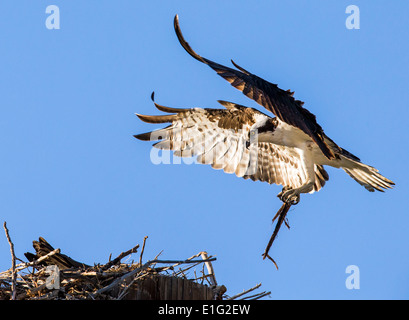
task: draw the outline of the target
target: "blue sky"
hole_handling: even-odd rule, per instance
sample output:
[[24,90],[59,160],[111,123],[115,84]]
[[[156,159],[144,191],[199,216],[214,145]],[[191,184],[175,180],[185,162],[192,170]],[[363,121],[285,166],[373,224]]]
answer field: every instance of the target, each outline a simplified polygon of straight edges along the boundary
[[[41,236],[73,258],[90,264],[107,262],[110,252],[114,256],[142,242],[145,235],[149,236],[144,257],[149,260],[162,250],[164,259],[184,259],[204,249],[218,258],[214,265],[218,282],[225,285],[230,296],[261,282],[263,290],[272,291],[270,299],[407,299],[409,295],[408,210],[407,134],[409,67],[408,51],[409,25],[407,18],[409,3],[381,1],[148,1],[3,1],[0,6],[1,71],[0,76],[0,150],[0,218],[7,222],[18,258],[31,249],[31,241]],[[282,228],[271,252],[280,268],[277,272],[271,262],[262,260],[261,256],[274,227],[270,221],[280,206],[278,186],[246,181],[202,165],[154,165],[150,160],[150,144],[136,140],[131,135],[151,130],[151,126],[138,120],[134,113],[156,114],[149,95],[155,90],[157,103],[179,107],[219,107],[216,100],[223,99],[262,109],[205,66],[194,60],[180,47],[173,30],[173,17],[177,12],[186,39],[198,53],[220,63],[229,64],[231,57],[241,66],[283,88],[295,90],[296,98],[302,100],[331,138],[396,183],[395,189],[382,193],[369,193],[341,170],[329,168],[330,181],[318,194],[304,195],[288,216],[291,229]],[[345,8],[352,3],[360,8],[360,30],[347,30]],[[46,7],[52,4],[60,8],[60,30],[46,29]],[[348,290],[345,285],[348,265],[357,265],[360,271],[360,290]],[[12,263],[5,235],[0,243],[0,269],[5,270]]]

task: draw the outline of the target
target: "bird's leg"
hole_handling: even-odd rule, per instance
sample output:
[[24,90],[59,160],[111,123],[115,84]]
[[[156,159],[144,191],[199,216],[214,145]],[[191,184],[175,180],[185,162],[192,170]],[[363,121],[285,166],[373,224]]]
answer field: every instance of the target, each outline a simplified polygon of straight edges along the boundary
[[306,143],[305,147],[298,149],[302,167],[300,168],[303,173],[303,183],[300,187],[291,189],[284,187],[281,193],[278,194],[278,196],[283,202],[288,204],[295,205],[299,203],[301,193],[308,193],[314,190],[315,181],[316,177],[315,169],[314,156],[310,143]]
[[282,191],[278,196],[283,202],[288,204],[295,205],[299,203],[300,199],[300,193],[308,193],[314,190],[315,179],[315,175],[314,164],[311,160],[311,156],[307,157],[304,151],[300,153],[300,157],[303,161],[303,165],[305,176],[304,184],[297,188],[293,188],[284,187]]
[[312,191],[314,187],[314,182],[308,182],[300,187],[292,189],[288,187],[284,187],[281,192],[277,195],[282,202],[294,205],[298,204],[300,200],[300,194],[303,193],[308,193]]

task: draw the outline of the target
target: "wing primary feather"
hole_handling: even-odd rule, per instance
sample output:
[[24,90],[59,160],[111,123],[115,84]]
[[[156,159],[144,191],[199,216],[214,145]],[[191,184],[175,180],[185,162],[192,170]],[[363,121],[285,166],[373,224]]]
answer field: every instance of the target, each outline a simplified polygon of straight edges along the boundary
[[203,58],[199,55],[192,49],[188,43],[184,38],[181,31],[179,24],[179,19],[177,14],[176,13],[174,20],[174,27],[176,32],[177,38],[178,36],[179,41],[185,50],[194,58],[202,62],[206,63]]
[[151,95],[151,99],[153,102],[156,108],[161,111],[168,113],[178,113],[187,111],[189,109],[177,108],[173,108],[164,106],[156,103],[154,98],[155,92],[153,91]]
[[232,64],[238,69],[244,73],[248,75],[251,74],[251,73],[247,71],[247,70],[243,68],[238,65],[231,59]]
[[172,122],[177,119],[177,115],[160,115],[156,116],[148,115],[135,114],[139,117],[138,118],[145,122],[150,123],[165,123]]
[[151,139],[151,133],[153,132],[148,132],[140,134],[136,135],[133,135],[135,138],[143,141],[150,141]]

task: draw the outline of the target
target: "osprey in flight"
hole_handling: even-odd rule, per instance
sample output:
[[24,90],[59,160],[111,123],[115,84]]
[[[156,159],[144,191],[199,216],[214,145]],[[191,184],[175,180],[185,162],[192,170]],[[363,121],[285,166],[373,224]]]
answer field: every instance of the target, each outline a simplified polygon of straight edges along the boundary
[[138,139],[148,141],[159,141],[153,146],[160,149],[173,150],[176,156],[187,157],[197,156],[197,162],[204,164],[209,164],[216,169],[222,169],[227,173],[234,173],[239,177],[282,185],[283,189],[277,196],[286,204],[298,204],[301,193],[312,193],[321,189],[329,178],[328,173],[324,170],[325,165],[341,168],[357,182],[371,192],[390,188],[395,184],[380,174],[377,169],[361,162],[359,158],[339,146],[326,135],[313,114],[303,107],[303,102],[294,99],[293,92],[280,89],[277,85],[269,82],[247,71],[232,61],[235,69],[224,66],[198,55],[183,38],[176,15],[174,21],[174,27],[181,45],[193,58],[209,66],[233,86],[275,115],[271,117],[255,109],[224,101],[218,101],[225,109],[194,108],[190,109],[170,108],[155,103],[156,108],[168,114],[155,116],[137,115],[142,121],[150,123],[171,123],[165,128],[134,136]]

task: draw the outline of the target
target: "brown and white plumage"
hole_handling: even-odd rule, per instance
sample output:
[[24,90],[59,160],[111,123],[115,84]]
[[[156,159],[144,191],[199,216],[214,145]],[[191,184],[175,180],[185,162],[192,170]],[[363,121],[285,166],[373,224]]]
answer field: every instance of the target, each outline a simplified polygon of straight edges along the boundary
[[[254,109],[223,101],[218,101],[227,109],[204,109],[200,108],[186,109],[177,109],[154,104],[158,109],[165,112],[174,114],[153,116],[137,115],[142,121],[150,123],[172,123],[168,127],[151,132],[135,135],[137,139],[148,141],[160,141],[154,144],[156,148],[174,151],[175,156],[188,157],[196,156],[199,163],[211,165],[215,169],[222,169],[227,173],[233,173],[240,177],[253,180],[276,184],[292,188],[299,188],[305,181],[306,177],[300,159],[290,154],[284,146],[280,146],[269,143],[257,141],[257,136],[252,137],[251,132],[252,127],[258,122],[273,121],[274,119]],[[321,165],[315,166],[316,182],[314,188],[317,192],[328,179],[328,175]]]
[[238,177],[282,185],[284,190],[278,195],[284,202],[298,204],[300,193],[311,193],[322,188],[329,177],[323,166],[327,165],[343,169],[356,181],[370,191],[382,191],[393,186],[393,182],[379,174],[378,170],[360,162],[359,158],[339,146],[326,135],[313,114],[303,107],[303,102],[293,99],[293,92],[281,90],[278,86],[250,73],[233,62],[236,69],[226,67],[198,55],[183,38],[176,15],[174,22],[175,31],[182,46],[191,56],[209,66],[236,88],[277,116],[271,117],[255,109],[224,101],[219,101],[226,109],[194,108],[190,109],[170,108],[155,103],[156,108],[167,114],[153,116],[137,115],[142,120],[149,123],[170,123],[169,127],[134,136],[138,139],[160,141],[154,144],[155,148],[172,150],[176,156],[187,157],[196,156],[199,163],[211,165],[215,169],[222,169],[227,173],[235,173]]

